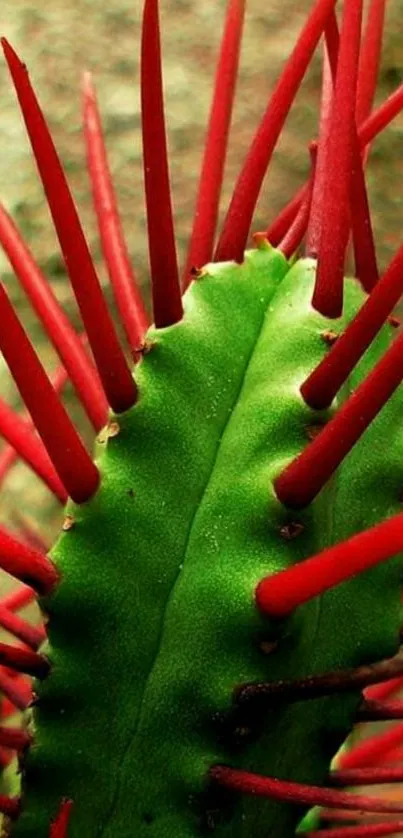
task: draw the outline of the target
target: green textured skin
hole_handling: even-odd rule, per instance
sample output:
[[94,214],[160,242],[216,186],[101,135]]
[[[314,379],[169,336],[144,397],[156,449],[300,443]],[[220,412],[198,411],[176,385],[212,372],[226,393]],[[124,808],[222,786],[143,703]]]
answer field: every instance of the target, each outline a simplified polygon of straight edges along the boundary
[[[315,503],[298,516],[290,515],[276,499],[270,483],[286,462],[307,444],[307,427],[329,414],[315,414],[303,403],[298,386],[328,350],[320,334],[325,328],[342,329],[365,298],[355,282],[347,281],[344,320],[329,322],[310,308],[315,266],[313,261],[301,260],[290,270],[281,254],[266,247],[248,253],[244,265],[209,265],[185,294],[185,320],[171,328],[149,332],[150,349],[135,372],[141,396],[135,408],[119,418],[120,433],[99,446],[98,459],[103,483],[96,497],[84,507],[70,507],[76,525],[62,536],[52,555],[64,577],[55,594],[43,604],[50,616],[48,653],[54,669],[38,689],[39,701],[35,711],[36,742],[26,761],[23,814],[12,830],[13,838],[48,838],[49,824],[64,796],[75,800],[68,838],[194,838],[201,834],[200,815],[208,805],[206,776],[211,763],[221,762],[289,780],[323,783],[331,758],[351,728],[359,695],[340,696],[278,708],[268,714],[258,740],[233,750],[217,736],[216,716],[230,710],[234,686],[245,681],[291,678],[356,665],[393,655],[399,646],[401,560],[391,560],[298,609],[290,619],[275,624],[259,615],[254,603],[254,589],[259,579],[398,511],[403,441],[401,427],[402,393],[398,391]],[[291,838],[303,811],[290,805],[237,797],[215,826],[219,838]],[[388,347],[391,329],[386,326],[339,397],[343,399]],[[289,520],[301,520],[306,530],[294,540],[283,539],[279,529]],[[278,641],[270,656],[262,653],[261,639]]]

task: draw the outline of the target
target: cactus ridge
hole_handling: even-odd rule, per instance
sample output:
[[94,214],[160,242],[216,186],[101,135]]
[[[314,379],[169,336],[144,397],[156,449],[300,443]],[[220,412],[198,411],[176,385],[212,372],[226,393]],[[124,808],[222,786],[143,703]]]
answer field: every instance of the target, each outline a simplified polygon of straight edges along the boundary
[[[0,431],[11,446],[0,455],[0,481],[18,455],[28,463],[62,503],[69,497],[63,531],[52,551],[22,517],[22,540],[0,529],[0,566],[23,584],[0,602],[0,623],[16,641],[0,644],[0,759],[7,788],[11,752],[22,766],[21,791],[0,795],[3,834],[19,838],[195,838],[213,830],[218,836],[291,838],[299,828],[313,838],[389,835],[401,827],[402,802],[348,791],[344,788],[402,781],[402,769],[381,763],[401,756],[403,724],[394,725],[347,748],[344,741],[356,722],[402,720],[403,703],[393,697],[403,683],[401,591],[403,540],[401,501],[402,335],[394,339],[393,308],[401,296],[403,247],[379,279],[363,169],[369,144],[403,106],[402,87],[372,112],[386,3],[372,0],[362,36],[362,0],[345,0],[339,33],[334,0],[317,0],[272,95],[243,166],[216,245],[216,225],[245,8],[244,0],[229,0],[193,228],[181,282],[176,255],[165,131],[158,2],[145,0],[142,45],[142,104],[145,180],[154,322],[150,327],[124,241],[106,155],[94,88],[88,73],[82,82],[88,166],[103,250],[134,367],[120,346],[58,155],[25,66],[4,38],[3,47],[86,334],[75,335],[7,212],[0,206],[0,242],[63,363],[51,383],[0,285],[0,347],[31,417],[17,417],[0,402]],[[319,139],[312,144],[309,180],[265,233],[255,233],[255,249],[245,249],[256,201],[281,129],[321,36],[325,45]],[[88,454],[59,397],[69,377],[98,435],[94,459]],[[39,596],[46,625],[33,626],[17,613]],[[344,279],[345,250],[352,232],[356,279]],[[393,816],[389,821],[361,822],[360,812]],[[30,718],[20,726],[8,723],[16,708]],[[293,259],[304,238],[306,257]],[[347,818],[349,825],[325,826]]]

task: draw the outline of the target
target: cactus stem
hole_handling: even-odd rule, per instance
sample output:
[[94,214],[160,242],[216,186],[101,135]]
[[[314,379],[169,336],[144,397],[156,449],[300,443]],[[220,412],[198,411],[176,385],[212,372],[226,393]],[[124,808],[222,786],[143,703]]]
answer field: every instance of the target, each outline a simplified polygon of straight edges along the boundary
[[136,388],[120,346],[104,299],[74,202],[51,136],[28,76],[27,70],[5,38],[1,42],[17,94],[37,165],[69,275],[104,389],[110,405],[117,412],[122,412],[132,406],[136,399]]
[[290,463],[275,481],[275,490],[280,501],[288,507],[298,509],[307,506],[316,496],[400,384],[403,376],[402,352],[403,335],[400,335],[370,373],[318,435],[296,459]]
[[0,311],[2,326],[0,337],[0,348],[9,367],[22,397],[29,411],[57,473],[68,493],[77,503],[85,502],[95,493],[99,482],[99,473],[84,447],[73,425],[50,382],[15,313],[3,287],[0,286]]
[[66,369],[93,426],[97,431],[103,426],[107,406],[104,394],[96,372],[86,353],[78,336],[61,308],[45,278],[33,258],[12,220],[0,203],[0,242],[20,283],[24,289]]
[[387,822],[389,823],[366,824],[362,824],[355,826],[340,827],[325,829],[315,830],[315,832],[306,833],[304,838],[380,838],[383,836],[397,835],[403,828],[403,821]]
[[403,701],[385,701],[385,702],[367,698],[362,703],[358,709],[356,717],[357,722],[368,721],[374,721],[403,720]]
[[341,670],[307,677],[299,680],[289,680],[274,682],[245,684],[238,688],[236,692],[236,702],[238,707],[250,705],[264,704],[270,707],[275,701],[288,702],[294,702],[313,699],[329,695],[356,691],[372,685],[387,681],[394,677],[403,675],[403,658],[398,656],[370,665],[364,665],[354,669]]
[[68,826],[73,803],[70,799],[62,802],[59,812],[55,821],[51,825],[49,834],[49,838],[68,838]]
[[326,176],[323,191],[322,216],[322,225],[318,258],[318,267],[312,306],[327,317],[335,318],[341,315],[343,303],[343,285],[345,253],[348,241],[351,178],[355,131],[355,114],[362,13],[362,0],[355,3],[346,3],[344,8],[332,107],[331,122],[326,150]]
[[49,673],[50,669],[50,665],[48,661],[44,656],[32,651],[19,648],[8,644],[0,643],[0,664],[13,670],[24,674],[34,676],[40,679],[44,679]]
[[29,733],[21,728],[5,727],[0,727],[0,746],[12,749],[18,751],[18,752],[23,751],[31,744],[32,738]]
[[248,772],[219,765],[210,768],[210,778],[217,784],[235,792],[254,795],[291,803],[313,806],[341,807],[350,810],[362,810],[368,812],[403,812],[403,802],[389,801],[342,791],[289,782],[270,777],[266,777]]
[[219,59],[217,67],[214,91],[205,145],[193,226],[184,275],[184,287],[186,288],[192,278],[191,271],[193,267],[200,267],[211,261],[215,234],[228,140],[228,136],[232,112],[238,68],[240,47],[244,18],[245,0],[229,0]]
[[29,422],[16,413],[0,397],[0,434],[14,449],[20,457],[37,475],[43,481],[63,505],[67,499],[67,494],[41,441],[34,432]]
[[365,785],[371,785],[387,783],[403,782],[403,767],[388,767],[383,768],[373,767],[357,769],[345,769],[332,771],[329,778],[332,785],[342,786]]
[[330,13],[335,5],[335,0],[317,0],[317,1],[284,68],[250,148],[247,157],[236,184],[214,257],[217,262],[232,259],[241,262],[260,189],[278,139],[289,111],[299,88]]
[[39,595],[46,595],[52,592],[59,580],[58,572],[52,562],[44,555],[20,542],[3,529],[0,529],[0,567],[6,572],[35,589]]
[[98,226],[102,248],[112,287],[129,346],[134,357],[143,343],[149,322],[131,263],[123,231],[108,162],[95,90],[90,73],[86,72],[83,77],[83,111],[84,133],[86,144],[88,170],[92,188],[94,206],[98,222]]
[[384,757],[398,746],[402,745],[403,741],[403,722],[391,727],[379,734],[376,734],[360,741],[349,750],[342,753],[339,758],[338,765],[339,769],[355,768],[376,765],[380,757]]
[[301,393],[307,404],[316,409],[322,409],[329,406],[342,385],[365,352],[372,341],[401,297],[403,290],[403,247],[401,247],[393,259],[383,276],[344,333],[339,338],[331,350],[301,386]]
[[181,320],[183,312],[177,262],[175,243],[164,114],[158,0],[146,0],[144,8],[141,55],[141,90],[144,174],[146,201],[154,319],[157,327],[169,326]]
[[381,52],[385,18],[386,0],[372,0],[368,11],[366,24],[361,46],[357,92],[356,111],[356,119],[358,124],[368,117],[372,108],[379,70]]
[[311,143],[310,150],[312,172],[308,184],[308,188],[294,221],[279,245],[279,249],[283,252],[286,258],[290,258],[299,246],[306,232],[310,216],[313,191],[315,180],[315,173],[317,157],[317,143]]
[[0,602],[0,626],[33,649],[36,650],[41,644],[46,636],[43,627],[38,627],[34,626],[14,613]]
[[286,617],[298,606],[323,593],[327,590],[393,556],[403,550],[403,514],[399,514],[324,550],[317,554],[273,575],[265,577],[256,587],[256,604],[261,612],[271,617],[280,618]]
[[32,700],[32,695],[30,687],[24,682],[10,676],[2,669],[0,669],[0,689],[4,697],[10,701],[13,706],[13,713],[17,707],[17,709],[23,712],[28,708]]

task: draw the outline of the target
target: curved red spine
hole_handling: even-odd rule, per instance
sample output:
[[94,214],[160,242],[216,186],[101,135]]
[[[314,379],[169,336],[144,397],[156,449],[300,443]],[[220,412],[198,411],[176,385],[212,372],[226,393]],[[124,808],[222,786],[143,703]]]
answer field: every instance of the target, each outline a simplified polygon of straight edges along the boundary
[[176,253],[168,164],[167,146],[165,128],[162,80],[159,23],[158,0],[146,0],[144,8],[141,55],[141,89],[144,175],[146,199],[154,320],[157,327],[169,326],[181,320],[183,312]]
[[120,316],[131,351],[134,358],[143,344],[149,321],[145,310],[135,274],[131,264],[126,242],[124,236],[108,162],[95,90],[90,73],[85,73],[83,77],[83,117],[87,156],[87,163],[103,253]]
[[378,76],[385,19],[386,0],[372,0],[369,7],[366,25],[361,46],[357,92],[356,109],[356,118],[358,125],[371,113]]
[[62,802],[59,812],[55,820],[51,825],[49,834],[49,838],[68,838],[68,827],[73,803],[70,799]]
[[328,17],[335,5],[335,0],[318,0],[303,29],[295,47],[280,77],[251,146],[237,181],[214,256],[215,261],[235,260],[241,263],[245,248],[254,210],[269,163],[286,118],[326,23]]
[[305,834],[305,838],[382,838],[382,836],[389,836],[398,835],[403,829],[403,821],[389,821],[388,823],[370,824],[361,824],[356,826],[338,827],[334,827],[327,829],[320,829]]
[[200,268],[212,259],[213,249],[228,140],[228,136],[233,106],[245,9],[245,0],[229,0],[224,31],[216,74],[214,91],[206,139],[192,232],[186,262],[183,285],[185,289],[190,282],[192,268]]
[[27,70],[4,37],[1,42],[20,105],[63,255],[101,380],[109,403],[115,412],[124,412],[136,402],[136,387],[116,336],[115,330],[103,296],[96,272],[69,187],[46,122],[30,82]]
[[0,626],[33,649],[36,650],[41,644],[45,638],[46,634],[43,627],[38,627],[34,626],[14,613],[0,602]]
[[63,311],[44,276],[39,269],[10,216],[0,204],[0,242],[18,279],[25,291],[67,371],[79,397],[80,401],[95,429],[99,430],[106,423],[107,403],[96,371],[89,359],[78,336]]
[[35,550],[25,545],[12,536],[5,529],[0,529],[0,567],[9,574],[33,588],[41,595],[49,594],[55,587],[59,579],[58,573],[54,565],[47,557]]

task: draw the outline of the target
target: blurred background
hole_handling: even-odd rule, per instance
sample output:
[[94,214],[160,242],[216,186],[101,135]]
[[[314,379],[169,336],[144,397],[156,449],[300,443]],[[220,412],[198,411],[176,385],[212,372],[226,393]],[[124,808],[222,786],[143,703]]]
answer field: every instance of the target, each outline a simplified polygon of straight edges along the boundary
[[[89,69],[93,73],[102,112],[108,150],[131,256],[148,300],[147,247],[143,194],[139,91],[139,55],[141,4],[136,0],[115,0],[108,4],[93,0],[54,0],[50,3],[33,4],[30,0],[3,0],[0,12],[0,31],[10,40],[25,61],[54,134],[103,282],[105,276],[92,209],[81,129],[80,79],[82,70]],[[183,260],[190,228],[218,45],[225,9],[225,0],[161,0],[167,123],[179,259]],[[275,81],[312,4],[311,0],[248,0],[240,72],[222,203],[224,211],[236,176]],[[78,326],[79,322],[5,64],[0,60],[0,199],[11,213],[65,309]],[[298,96],[267,177],[253,228],[263,228],[304,180],[308,169],[307,143],[315,135],[320,86],[320,57],[318,53]],[[368,181],[380,263],[383,267],[403,238],[403,119],[399,118],[373,146]],[[47,493],[21,464],[13,469],[1,490],[0,518],[18,527],[21,516],[44,523],[49,544],[60,526],[61,514]],[[403,80],[403,0],[389,0],[378,101],[390,93]],[[56,359],[0,250],[0,273],[49,371],[55,368]],[[19,406],[18,396],[0,358],[0,394],[12,404]],[[67,391],[67,404],[89,443],[91,433],[71,394]]]

